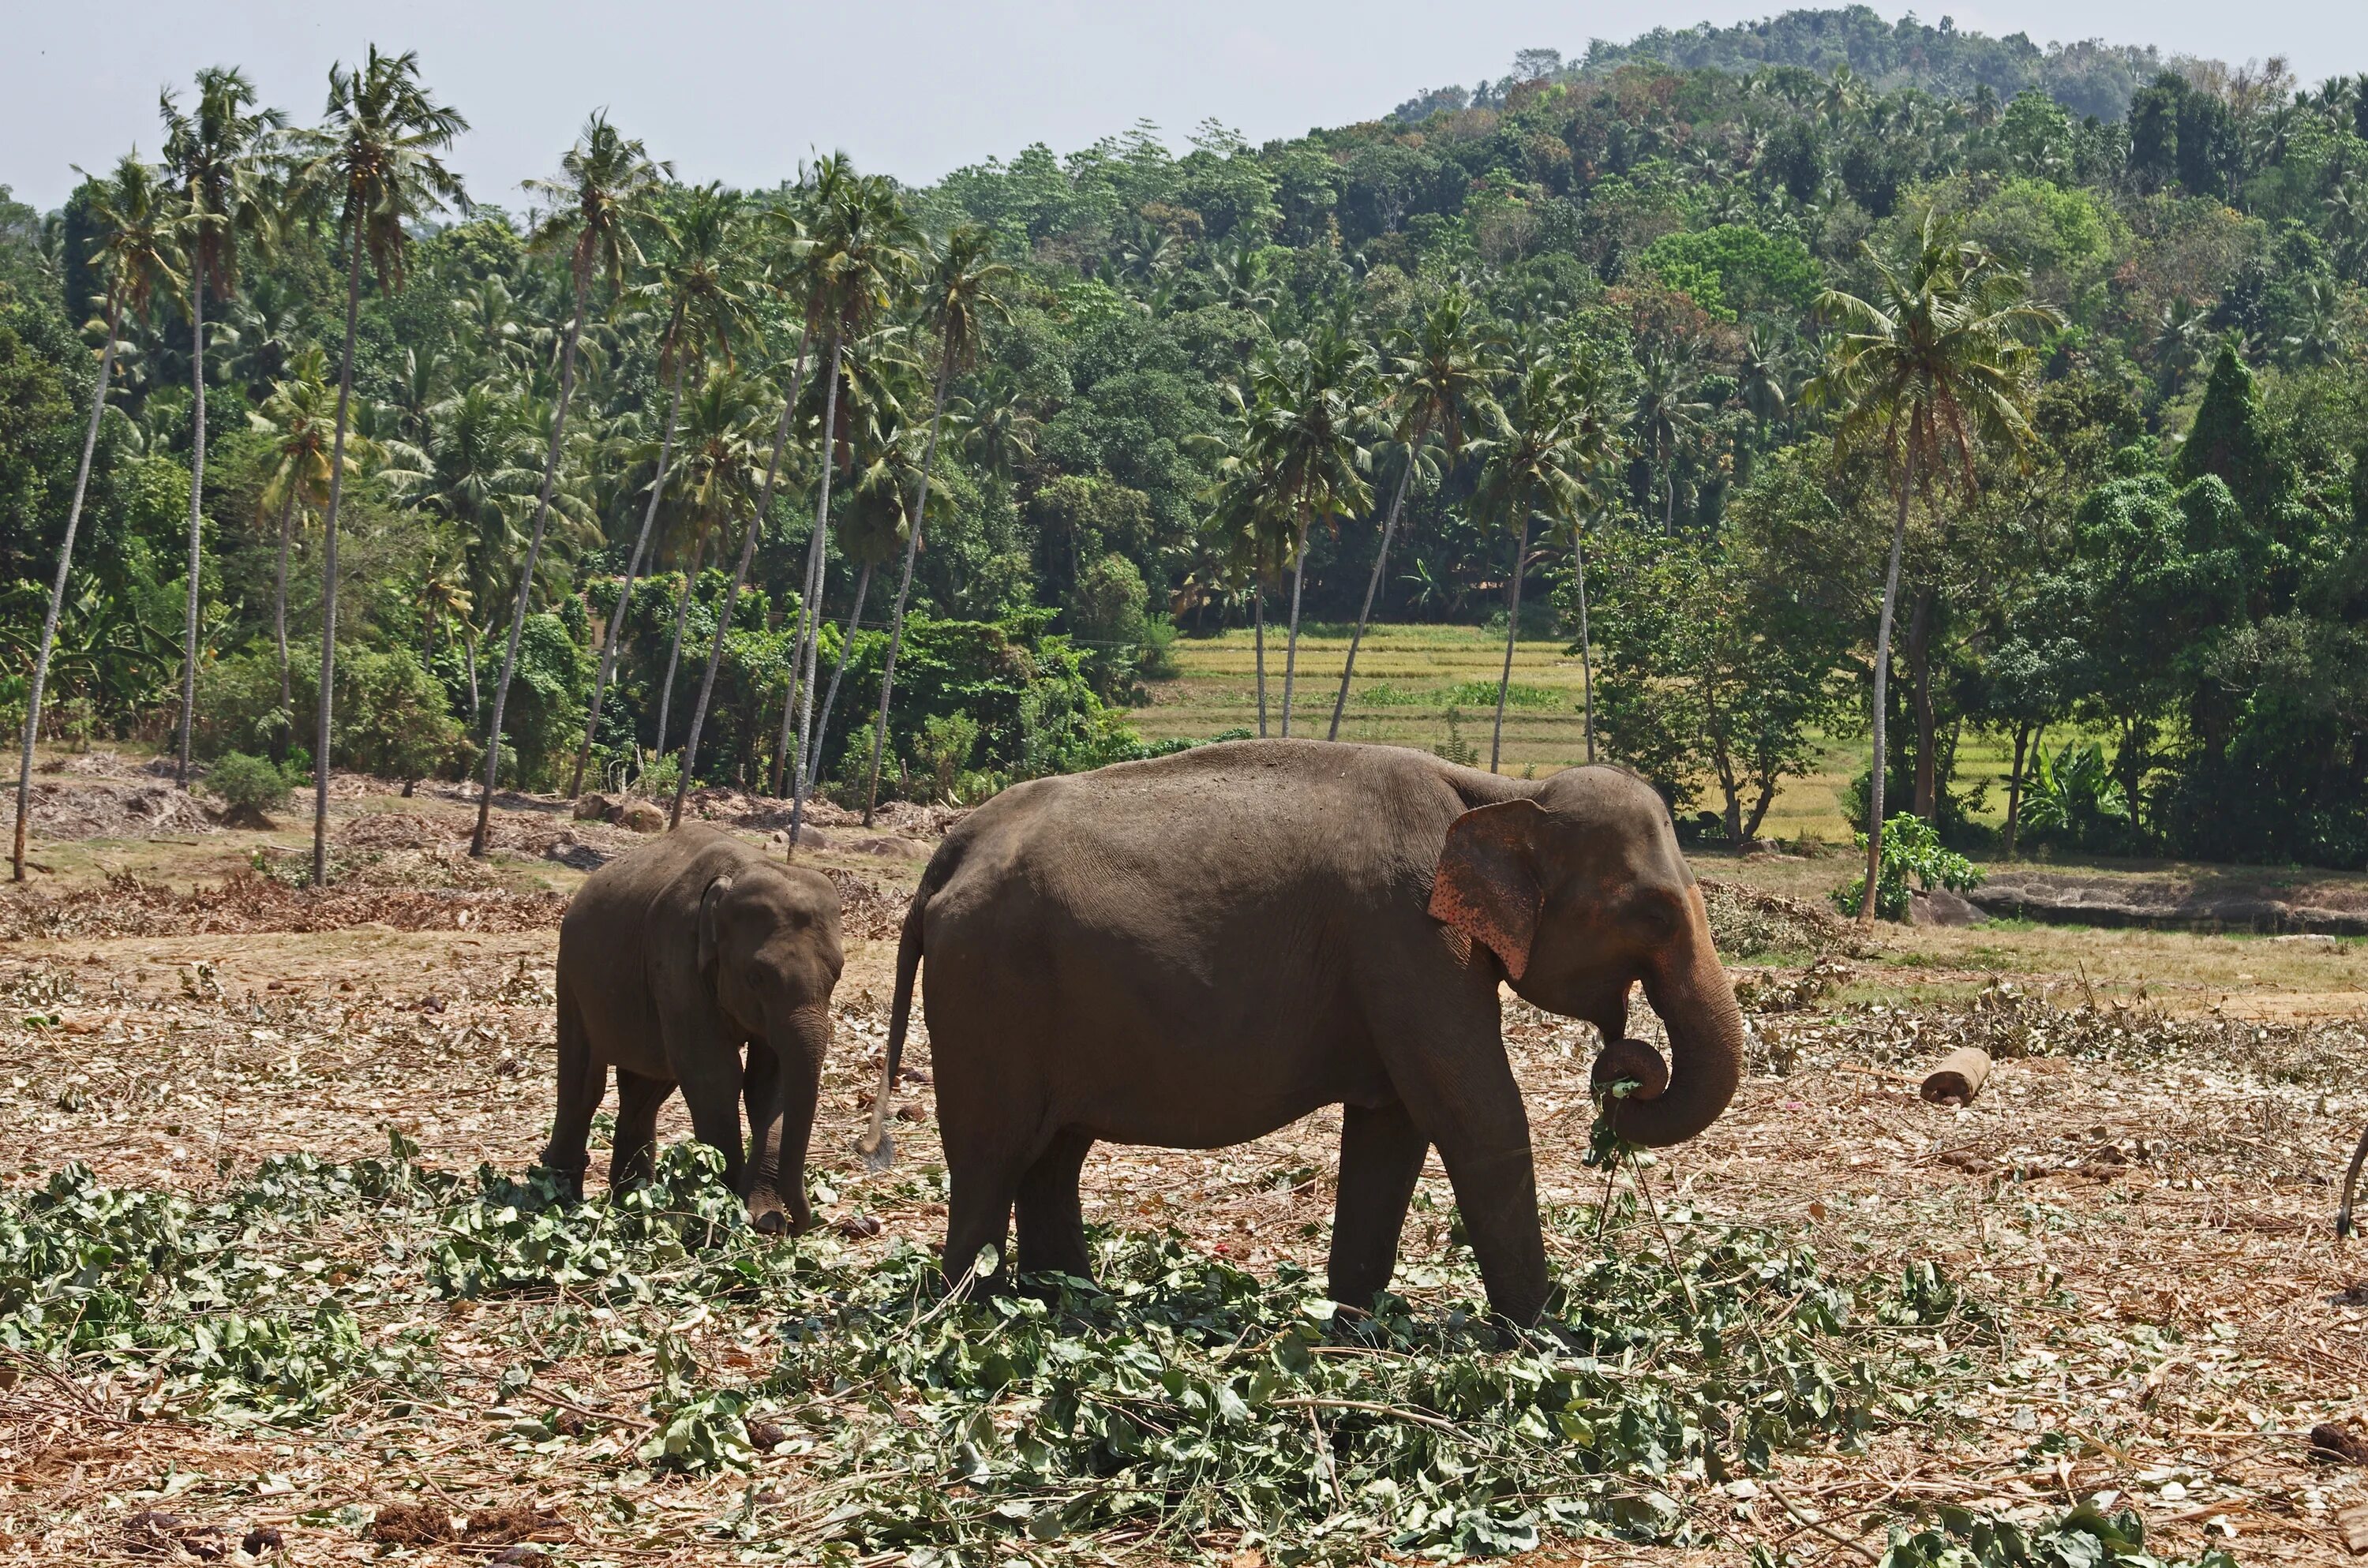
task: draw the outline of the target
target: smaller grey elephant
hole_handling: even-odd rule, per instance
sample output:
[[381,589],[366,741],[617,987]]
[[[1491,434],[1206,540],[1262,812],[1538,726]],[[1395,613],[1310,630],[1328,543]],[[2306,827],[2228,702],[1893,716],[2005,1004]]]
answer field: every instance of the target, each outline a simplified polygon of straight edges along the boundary
[[[558,1029],[557,1100],[552,1133],[541,1159],[580,1196],[591,1120],[605,1095],[609,1067],[617,1069],[619,1108],[609,1175],[612,1191],[649,1177],[657,1111],[679,1085],[698,1139],[723,1153],[727,1178],[760,1231],[804,1230],[812,1221],[803,1175],[830,1029],[829,1000],[844,963],[837,890],[818,872],[772,862],[728,833],[695,824],[633,849],[594,872],[570,903],[561,926],[557,975]],[[744,1153],[740,1108],[745,1100],[749,1135]]]

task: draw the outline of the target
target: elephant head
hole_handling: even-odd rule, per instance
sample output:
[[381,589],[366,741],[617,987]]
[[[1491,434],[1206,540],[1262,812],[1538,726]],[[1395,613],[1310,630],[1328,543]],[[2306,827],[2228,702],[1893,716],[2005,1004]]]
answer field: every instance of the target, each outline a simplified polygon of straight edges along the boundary
[[1591,766],[1554,775],[1534,795],[1468,810],[1452,824],[1437,865],[1429,912],[1497,956],[1516,993],[1541,1008],[1598,1023],[1613,1056],[1624,1034],[1629,990],[1638,980],[1668,1029],[1671,1061],[1665,1088],[1651,1083],[1613,1108],[1615,1130],[1630,1142],[1653,1147],[1677,1142],[1701,1132],[1726,1108],[1740,1079],[1745,1039],[1741,1016],[1712,938],[1701,892],[1676,843],[1667,807],[1653,789],[1622,769]]
[[704,890],[698,916],[697,963],[723,1014],[752,1042],[745,1083],[752,1137],[747,1178],[751,1210],[760,1230],[779,1229],[784,1210],[791,1229],[803,1230],[812,1221],[803,1176],[821,1074],[830,1038],[829,1001],[843,963],[837,898],[828,881],[811,871],[765,864],[717,877]]

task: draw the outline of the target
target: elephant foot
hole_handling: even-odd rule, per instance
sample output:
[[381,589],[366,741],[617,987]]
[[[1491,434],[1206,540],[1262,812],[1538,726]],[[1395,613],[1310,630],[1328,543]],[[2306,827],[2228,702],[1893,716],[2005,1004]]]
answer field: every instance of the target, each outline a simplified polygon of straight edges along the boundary
[[571,1208],[583,1203],[585,1169],[581,1167],[570,1168],[552,1165],[544,1161],[542,1167],[549,1176],[559,1200],[564,1205]]
[[748,1199],[748,1213],[751,1226],[758,1234],[774,1237],[803,1233],[814,1227],[811,1213],[804,1206],[789,1206],[778,1197],[768,1193],[757,1193]]

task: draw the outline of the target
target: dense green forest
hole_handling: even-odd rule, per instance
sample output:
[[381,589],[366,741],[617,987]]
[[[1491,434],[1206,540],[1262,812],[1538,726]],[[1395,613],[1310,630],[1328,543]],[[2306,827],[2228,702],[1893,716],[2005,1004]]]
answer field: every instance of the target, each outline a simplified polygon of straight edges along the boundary
[[[143,736],[186,756],[259,756],[293,778],[332,767],[553,789],[699,780],[778,789],[973,800],[1012,779],[1144,754],[1125,713],[1168,666],[1174,638],[1256,622],[1266,645],[1260,725],[1322,735],[1338,695],[1301,678],[1292,630],[1308,621],[1463,619],[1572,640],[1596,683],[1589,744],[1654,778],[1694,833],[1740,841],[1822,736],[1882,728],[1865,811],[1911,810],[1954,843],[2368,866],[2368,75],[2302,86],[2282,61],[2241,71],[2100,45],[2044,50],[1850,9],[1521,57],[1503,80],[1426,94],[1384,119],[1255,147],[1211,123],[1178,155],[1149,124],[1064,156],[1041,145],[905,188],[832,157],[751,192],[690,186],[598,116],[512,210],[461,190],[442,162],[466,125],[406,57],[373,56],[337,76],[319,126],[260,107],[236,74],[211,70],[165,105],[162,163],[107,166],[48,215],[0,198],[0,687],[21,725],[58,588],[40,727],[49,737]],[[1952,765],[1970,733],[2003,736],[2016,759],[2003,828]]]

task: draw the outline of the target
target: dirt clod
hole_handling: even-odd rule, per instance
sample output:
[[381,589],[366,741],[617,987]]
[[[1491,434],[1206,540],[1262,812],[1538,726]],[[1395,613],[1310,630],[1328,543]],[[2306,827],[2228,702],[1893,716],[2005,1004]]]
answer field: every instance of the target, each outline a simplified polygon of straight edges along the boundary
[[400,1503],[381,1506],[368,1530],[370,1539],[383,1545],[416,1546],[441,1543],[455,1539],[450,1510],[441,1505]]
[[2326,1462],[2368,1467],[2368,1440],[2349,1426],[2333,1423],[2323,1423],[2312,1427],[2309,1442],[2313,1459]]

